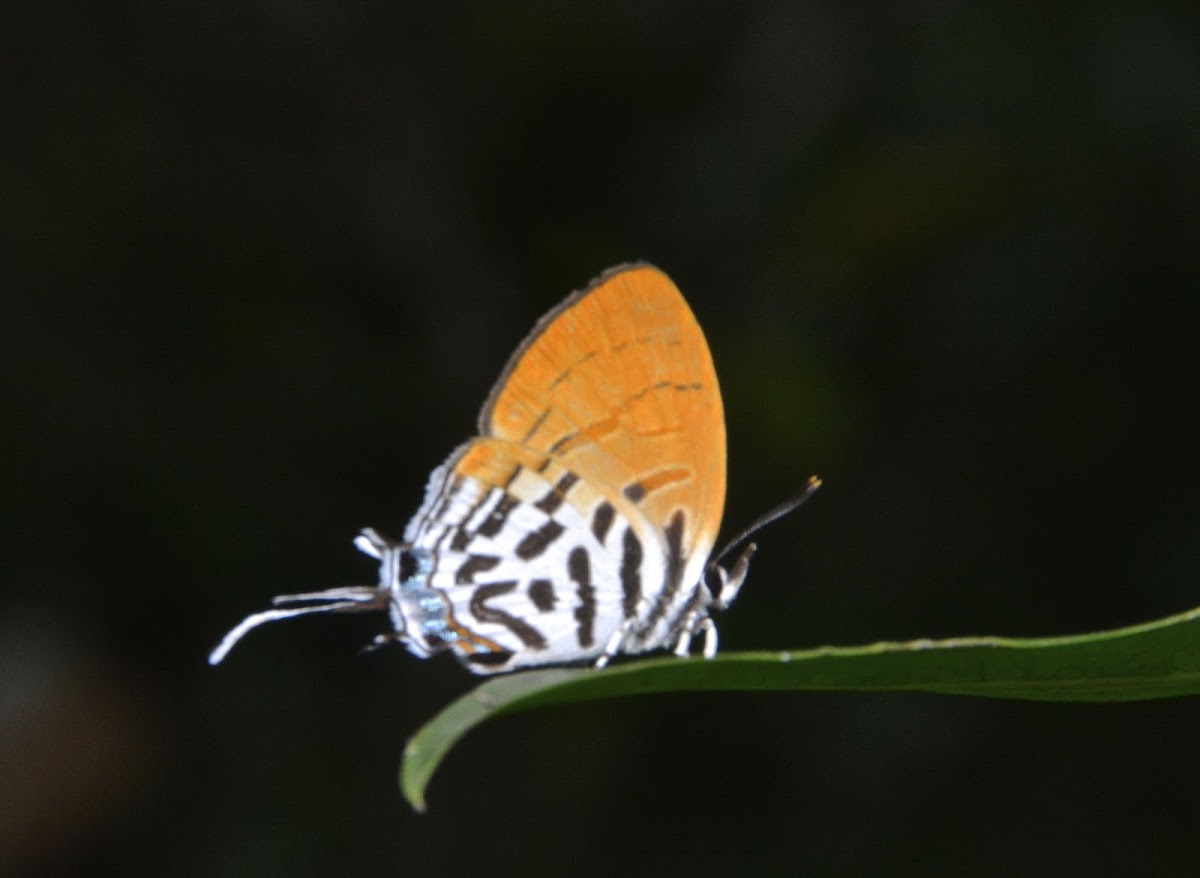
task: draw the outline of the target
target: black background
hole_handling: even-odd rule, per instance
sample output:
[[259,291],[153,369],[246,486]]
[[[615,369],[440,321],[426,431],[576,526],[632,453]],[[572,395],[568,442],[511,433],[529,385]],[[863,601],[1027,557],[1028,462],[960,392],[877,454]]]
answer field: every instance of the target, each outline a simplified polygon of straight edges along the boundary
[[486,725],[455,750],[429,790],[430,814],[413,815],[398,795],[394,773],[406,736],[476,681],[449,659],[421,663],[398,648],[360,657],[383,617],[299,621],[258,631],[214,671],[203,658],[225,629],[278,593],[374,580],[375,570],[349,543],[361,525],[396,535],[419,502],[429,470],[473,431],[475,414],[509,353],[543,312],[612,263],[647,258],[673,275],[707,332],[725,394],[730,450],[728,533],[818,472],[827,486],[806,509],[768,531],[740,602],[719,620],[725,650],[988,633],[1041,636],[1135,623],[1200,604],[1200,479],[1195,457],[1200,193],[1200,63],[1194,7],[1116,1],[1081,4],[589,3],[343,4],[312,0],[187,3],[25,5],[6,14],[2,321],[6,529],[0,626],[0,870],[6,874],[301,875],[576,874],[1192,875],[1199,857],[1198,701],[1082,706],[885,695],[671,696],[540,711]]

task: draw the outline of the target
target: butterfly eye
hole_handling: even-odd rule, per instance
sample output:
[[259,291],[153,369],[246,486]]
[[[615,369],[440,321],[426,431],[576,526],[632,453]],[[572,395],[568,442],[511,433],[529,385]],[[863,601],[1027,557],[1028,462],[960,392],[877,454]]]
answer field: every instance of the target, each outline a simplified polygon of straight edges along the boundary
[[422,557],[412,550],[403,550],[399,556],[398,581],[403,585],[408,585],[420,576],[425,565]]

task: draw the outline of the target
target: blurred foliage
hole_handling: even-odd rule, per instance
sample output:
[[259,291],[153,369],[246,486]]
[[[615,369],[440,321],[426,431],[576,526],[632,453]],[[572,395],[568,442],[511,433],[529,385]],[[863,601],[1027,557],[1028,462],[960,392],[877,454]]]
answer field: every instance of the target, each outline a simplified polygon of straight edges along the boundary
[[1116,627],[1193,606],[1200,567],[1200,471],[1192,406],[1200,361],[1196,258],[1200,236],[1200,33],[1192,5],[1122,0],[1060,5],[907,2],[881,8],[820,3],[461,4],[184,3],[22,4],[8,13],[0,163],[6,468],[0,471],[8,537],[0,584],[0,766],[0,873],[174,875],[485,872],[802,873],[951,875],[1195,873],[1194,700],[1123,706],[1019,705],[925,696],[667,696],[509,718],[465,744],[441,774],[437,810],[412,816],[393,784],[397,743],[473,683],[453,662],[418,663],[399,650],[356,656],[385,620],[327,620],[266,630],[216,672],[203,659],[221,632],[272,594],[374,579],[348,540],[364,524],[397,534],[419,501],[429,470],[468,434],[493,377],[540,314],[609,265],[643,257],[671,273],[706,329],[722,379],[730,431],[729,532],[818,472],[826,481],[818,500],[764,534],[752,580],[719,626],[732,651],[984,632],[1032,636]]

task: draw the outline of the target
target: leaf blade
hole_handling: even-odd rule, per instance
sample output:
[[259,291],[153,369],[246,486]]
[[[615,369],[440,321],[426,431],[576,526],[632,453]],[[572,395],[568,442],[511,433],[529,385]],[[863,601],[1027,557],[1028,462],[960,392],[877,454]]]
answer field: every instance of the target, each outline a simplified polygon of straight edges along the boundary
[[425,809],[424,791],[439,763],[459,739],[488,718],[541,706],[668,691],[765,691],[926,692],[942,694],[1045,701],[1129,701],[1200,694],[1200,613],[1200,608],[1130,627],[1078,635],[1042,638],[976,637],[877,643],[858,647],[823,647],[794,651],[724,653],[711,660],[664,657],[619,664],[600,671],[583,668],[548,668],[493,678],[448,706],[414,735],[405,749],[400,778],[403,794],[418,812]]

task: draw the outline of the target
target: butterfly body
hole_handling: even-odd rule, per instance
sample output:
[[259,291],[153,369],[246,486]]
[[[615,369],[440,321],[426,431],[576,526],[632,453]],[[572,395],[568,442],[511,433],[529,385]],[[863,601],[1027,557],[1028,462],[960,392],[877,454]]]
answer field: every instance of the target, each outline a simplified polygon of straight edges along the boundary
[[725,430],[721,398],[709,350],[694,316],[669,278],[651,265],[637,264],[612,269],[543,318],[513,356],[479,415],[478,435],[455,450],[431,475],[424,501],[397,543],[365,529],[355,545],[380,561],[379,584],[276,598],[277,608],[251,616],[229,633],[209,658],[215,665],[244,633],[262,622],[310,613],[387,609],[395,630],[381,639],[402,641],[418,657],[450,651],[476,673],[493,673],[531,666],[589,661],[599,666],[615,655],[668,647],[685,656],[695,634],[705,633],[705,655],[715,653],[716,635],[708,613],[731,602],[745,574],[749,551],[728,572],[708,562],[721,519],[725,488]]

